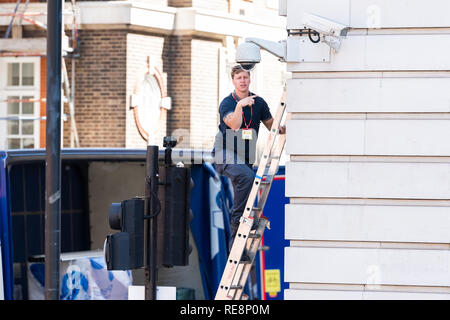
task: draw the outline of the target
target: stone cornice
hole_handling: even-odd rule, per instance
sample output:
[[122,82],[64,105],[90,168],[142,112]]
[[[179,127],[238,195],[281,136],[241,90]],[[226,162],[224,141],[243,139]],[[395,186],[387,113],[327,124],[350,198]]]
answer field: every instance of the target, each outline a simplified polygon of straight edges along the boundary
[[[163,34],[188,35],[194,35],[216,37],[227,36],[248,37],[263,36],[269,40],[280,40],[285,38],[285,25],[286,21],[284,17],[275,16],[271,19],[265,19],[242,16],[208,10],[193,8],[179,8],[151,5],[139,2],[127,1],[90,1],[78,3],[78,29],[132,29]],[[64,20],[68,29],[72,27],[71,3],[65,3]],[[37,12],[46,13],[46,3],[29,3],[28,12]],[[15,4],[0,4],[0,13],[12,12]],[[9,25],[11,16],[0,16],[0,26]],[[33,18],[46,24],[46,14]],[[29,22],[22,21],[22,25],[29,25]]]

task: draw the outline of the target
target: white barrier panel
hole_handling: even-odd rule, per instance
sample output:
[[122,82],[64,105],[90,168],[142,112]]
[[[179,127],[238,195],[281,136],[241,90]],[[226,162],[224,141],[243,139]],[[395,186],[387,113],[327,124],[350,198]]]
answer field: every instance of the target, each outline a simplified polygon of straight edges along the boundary
[[[156,300],[176,300],[176,287],[158,286],[156,288]],[[129,286],[128,289],[128,300],[145,300],[145,286]]]

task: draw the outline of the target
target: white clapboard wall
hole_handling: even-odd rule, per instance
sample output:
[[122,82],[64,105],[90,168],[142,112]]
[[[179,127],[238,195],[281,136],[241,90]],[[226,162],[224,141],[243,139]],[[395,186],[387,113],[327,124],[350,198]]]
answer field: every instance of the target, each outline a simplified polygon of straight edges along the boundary
[[287,15],[287,29],[300,29],[304,12],[321,16],[351,27],[338,53],[330,50],[330,62],[303,62],[287,63],[287,70],[293,73],[288,81],[286,102],[288,111],[286,151],[290,160],[286,165],[286,195],[291,201],[285,208],[285,237],[291,244],[285,251],[285,281],[289,283],[289,289],[285,290],[285,299],[450,299],[450,0],[358,0],[285,0],[280,2],[280,13]]

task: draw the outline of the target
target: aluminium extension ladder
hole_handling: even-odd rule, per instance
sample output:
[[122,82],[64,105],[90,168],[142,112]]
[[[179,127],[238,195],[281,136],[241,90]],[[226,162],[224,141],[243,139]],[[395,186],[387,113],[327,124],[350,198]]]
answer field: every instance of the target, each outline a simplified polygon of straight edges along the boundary
[[[285,100],[286,92],[284,88],[282,97],[268,137],[265,149],[259,163],[256,175],[235,237],[215,298],[215,300],[240,300],[249,298],[243,292],[246,281],[259,248],[262,236],[266,227],[270,227],[268,219],[261,215],[270,190],[274,175],[277,173],[280,159],[285,143],[285,134],[280,135],[278,130],[285,111]],[[244,252],[246,249],[250,260],[246,261],[241,261],[241,257]],[[258,200],[256,206],[253,204]]]

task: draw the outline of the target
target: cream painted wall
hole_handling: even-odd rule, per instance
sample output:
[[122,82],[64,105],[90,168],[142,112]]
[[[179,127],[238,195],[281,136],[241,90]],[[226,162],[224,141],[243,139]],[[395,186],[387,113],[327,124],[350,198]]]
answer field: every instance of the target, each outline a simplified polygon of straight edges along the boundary
[[450,19],[446,13],[450,9],[448,1],[434,0],[426,5],[419,1],[286,0],[288,29],[301,28],[303,12],[315,14],[351,27],[338,52],[330,51],[329,61],[287,63],[287,70],[292,72],[292,79],[287,82],[287,110],[291,118],[287,124],[286,151],[289,157],[286,169],[286,196],[291,198],[286,206],[285,238],[291,242],[285,253],[285,279],[291,287],[285,291],[285,299],[450,299],[450,237],[450,150],[447,142],[450,113],[450,97],[448,91],[450,63],[447,52],[450,45]]

